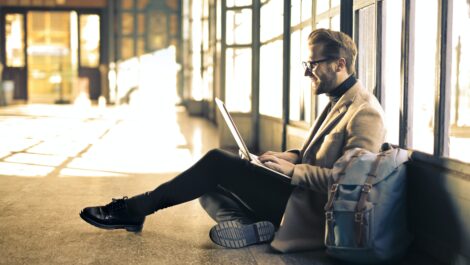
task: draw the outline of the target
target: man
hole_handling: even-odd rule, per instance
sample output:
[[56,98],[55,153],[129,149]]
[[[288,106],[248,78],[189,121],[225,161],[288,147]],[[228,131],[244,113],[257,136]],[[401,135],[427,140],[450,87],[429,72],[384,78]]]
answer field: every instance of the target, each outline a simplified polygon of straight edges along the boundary
[[351,38],[342,33],[324,29],[317,29],[309,35],[309,62],[304,62],[305,76],[312,78],[311,87],[315,94],[327,94],[330,98],[330,102],[315,123],[301,149],[282,152],[267,152],[259,157],[260,161],[270,168],[292,177],[290,184],[234,155],[217,149],[209,152],[194,165],[171,180],[161,185],[154,190],[134,197],[114,200],[106,206],[87,207],[79,214],[85,221],[100,228],[111,229],[121,228],[130,231],[141,231],[146,216],[158,210],[198,198],[203,207],[218,224],[211,229],[209,235],[213,242],[224,247],[235,248],[270,241],[273,248],[285,252],[311,249],[323,246],[324,230],[324,213],[323,208],[326,202],[328,182],[334,162],[348,149],[359,147],[375,152],[379,151],[384,138],[383,112],[378,102],[354,77],[354,69],[357,50]]

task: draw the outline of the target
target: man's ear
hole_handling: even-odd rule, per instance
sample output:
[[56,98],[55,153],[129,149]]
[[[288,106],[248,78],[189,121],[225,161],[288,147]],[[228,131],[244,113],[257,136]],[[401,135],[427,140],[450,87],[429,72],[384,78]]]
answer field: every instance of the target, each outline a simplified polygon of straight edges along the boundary
[[346,68],[346,62],[344,58],[340,58],[339,60],[338,58],[336,71],[339,72],[342,70]]

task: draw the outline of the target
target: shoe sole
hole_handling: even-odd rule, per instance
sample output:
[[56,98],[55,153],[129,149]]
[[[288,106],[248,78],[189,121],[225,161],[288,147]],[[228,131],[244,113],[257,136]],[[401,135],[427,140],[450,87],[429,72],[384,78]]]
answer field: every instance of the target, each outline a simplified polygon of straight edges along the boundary
[[240,248],[255,244],[266,242],[272,240],[275,231],[274,225],[270,222],[266,221],[258,222],[253,224],[247,225],[243,225],[236,221],[226,221],[218,224],[211,229],[209,234],[210,238],[215,244],[228,248]]
[[89,218],[82,212],[80,212],[80,216],[83,220],[92,225],[99,228],[104,229],[110,230],[117,229],[124,229],[129,232],[141,232],[143,227],[143,225],[107,225],[101,224]]

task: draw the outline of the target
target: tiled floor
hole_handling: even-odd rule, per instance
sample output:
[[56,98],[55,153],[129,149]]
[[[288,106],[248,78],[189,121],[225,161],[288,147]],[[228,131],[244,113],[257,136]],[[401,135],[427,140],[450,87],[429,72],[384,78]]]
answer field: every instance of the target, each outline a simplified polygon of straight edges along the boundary
[[192,164],[208,150],[218,145],[216,128],[208,121],[198,118],[189,118],[182,108],[168,108],[164,111],[144,111],[126,106],[110,108],[78,108],[74,106],[38,105],[0,107],[0,264],[318,264],[327,260],[321,252],[290,255],[272,254],[267,245],[262,245],[236,250],[223,249],[211,243],[207,232],[214,223],[204,212],[196,201],[163,210],[147,218],[143,232],[139,235],[122,231],[104,231],[88,225],[79,218],[78,213],[85,206],[105,204],[112,198],[138,194],[151,189],[169,179]]

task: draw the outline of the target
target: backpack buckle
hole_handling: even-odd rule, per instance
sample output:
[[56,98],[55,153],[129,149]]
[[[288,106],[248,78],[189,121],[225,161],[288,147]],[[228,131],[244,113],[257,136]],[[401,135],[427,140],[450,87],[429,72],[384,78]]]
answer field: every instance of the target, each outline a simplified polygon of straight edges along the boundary
[[333,212],[331,211],[327,211],[326,213],[325,211],[326,220],[328,221],[332,221],[333,219]]
[[356,212],[355,215],[355,222],[360,223],[362,224],[363,220],[363,216],[364,216],[363,212]]
[[330,190],[333,194],[334,193],[337,191],[339,184],[335,183],[333,184],[332,185]]
[[368,183],[365,183],[362,188],[362,192],[367,193],[369,193],[371,191],[372,187],[372,185]]

